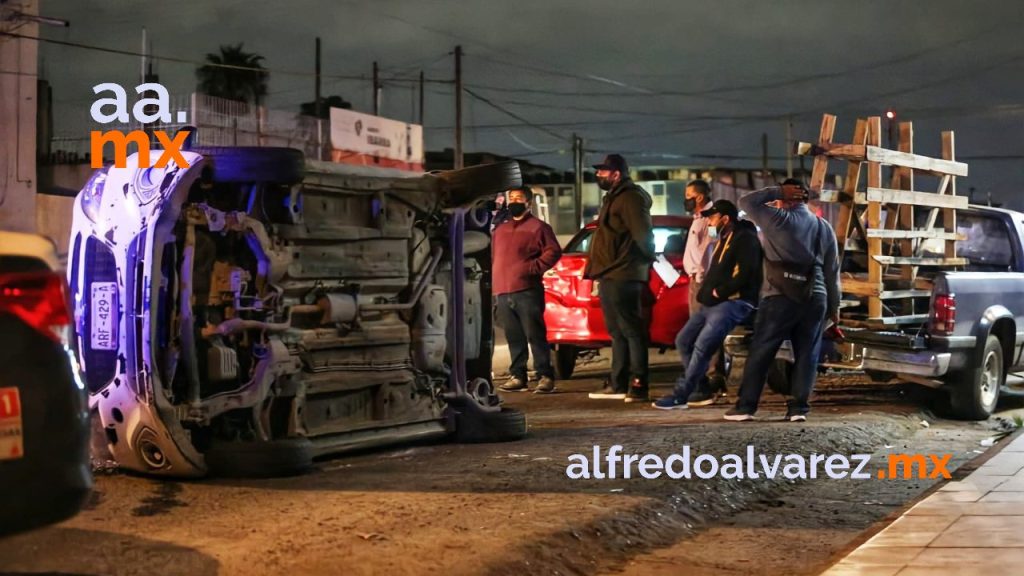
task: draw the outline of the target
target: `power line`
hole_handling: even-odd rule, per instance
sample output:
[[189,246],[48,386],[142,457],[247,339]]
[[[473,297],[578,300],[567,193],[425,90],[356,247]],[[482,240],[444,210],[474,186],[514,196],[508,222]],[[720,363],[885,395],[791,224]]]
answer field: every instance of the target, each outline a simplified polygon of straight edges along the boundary
[[[144,56],[149,59],[177,63],[256,72],[271,74],[315,77],[315,72],[308,72],[288,70],[277,70],[264,68],[215,63],[202,60],[193,60],[185,58],[147,54],[130,50],[116,49],[75,42],[24,35],[11,32],[0,31],[0,36],[4,36],[75,48],[133,57],[140,57]],[[365,81],[370,80],[366,75],[321,74],[321,77],[339,80],[352,80]]]
[[567,139],[567,137],[557,133],[543,126],[538,125],[515,113],[495,103],[489,99],[480,95],[468,88],[464,88],[465,92],[474,98],[517,120],[527,125],[561,140]]

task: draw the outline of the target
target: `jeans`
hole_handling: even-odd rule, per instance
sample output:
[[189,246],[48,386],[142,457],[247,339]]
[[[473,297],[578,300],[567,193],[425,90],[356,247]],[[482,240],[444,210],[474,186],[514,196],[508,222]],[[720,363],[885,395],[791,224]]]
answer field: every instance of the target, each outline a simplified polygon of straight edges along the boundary
[[763,299],[758,310],[748,356],[741,384],[736,408],[742,412],[752,414],[756,412],[768,372],[782,343],[788,338],[791,342],[795,361],[791,378],[791,398],[787,400],[788,414],[807,414],[810,408],[808,402],[815,381],[822,338],[822,330],[827,308],[826,294],[814,293],[808,302],[798,303],[784,296],[770,296]]
[[684,373],[676,383],[673,393],[678,399],[685,402],[693,392],[705,379],[705,374],[714,355],[721,347],[727,335],[738,325],[745,321],[754,310],[753,305],[743,300],[731,300],[709,307],[701,307],[691,316],[676,337],[676,347],[680,354],[684,369]]
[[[709,361],[709,370],[707,374],[708,377],[715,375],[725,378],[727,375],[725,360],[725,353],[723,349],[719,348],[714,352]],[[692,277],[688,288],[689,299],[689,313],[691,316],[699,312],[704,306],[699,301],[697,297],[701,289],[703,283],[696,282],[695,277]],[[707,384],[706,378],[702,384]],[[679,350],[678,343],[677,344],[677,350]]]
[[509,374],[527,383],[528,345],[533,357],[533,366],[539,377],[554,377],[544,319],[545,300],[543,288],[536,287],[521,291],[497,296],[496,307],[498,321],[505,331],[511,358]]
[[618,391],[625,392],[633,378],[639,379],[643,386],[648,386],[648,343],[649,339],[648,322],[644,308],[649,288],[647,282],[635,281],[601,280],[599,286],[599,296],[606,325],[612,340],[612,357],[611,386]]

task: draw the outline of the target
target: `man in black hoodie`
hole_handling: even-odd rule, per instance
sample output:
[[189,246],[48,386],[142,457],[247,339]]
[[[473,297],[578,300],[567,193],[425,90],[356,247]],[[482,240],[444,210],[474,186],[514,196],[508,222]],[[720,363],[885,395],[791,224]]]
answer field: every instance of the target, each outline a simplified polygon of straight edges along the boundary
[[594,166],[599,187],[606,191],[599,214],[598,225],[591,241],[584,278],[599,280],[599,296],[606,325],[612,340],[612,370],[609,382],[599,391],[589,394],[592,399],[623,399],[627,402],[648,401],[648,324],[644,308],[650,297],[648,283],[651,264],[655,258],[650,196],[631,180],[628,165],[621,155],[609,154],[602,163]]
[[720,348],[726,337],[736,326],[746,320],[755,309],[762,280],[762,256],[760,243],[753,223],[739,219],[736,205],[726,200],[716,200],[712,207],[702,212],[702,216],[707,217],[718,239],[703,283],[697,297],[703,307],[691,316],[677,337],[676,343],[685,371],[676,383],[673,393],[653,403],[653,407],[666,410],[687,408],[689,402],[696,406],[708,404],[707,399],[715,397],[709,391],[699,389],[713,354]]

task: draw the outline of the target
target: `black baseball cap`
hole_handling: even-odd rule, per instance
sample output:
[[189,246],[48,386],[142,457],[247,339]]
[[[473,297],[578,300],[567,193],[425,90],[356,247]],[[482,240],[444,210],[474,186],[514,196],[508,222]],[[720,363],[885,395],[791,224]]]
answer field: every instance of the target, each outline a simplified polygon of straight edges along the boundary
[[714,214],[719,214],[724,216],[728,216],[734,220],[738,219],[738,208],[731,202],[724,199],[714,200],[711,208],[700,212],[701,216],[708,217]]
[[624,158],[618,154],[608,154],[601,163],[593,165],[594,168],[600,170],[602,169],[614,171],[618,171],[624,175],[628,175],[629,169],[628,164]]

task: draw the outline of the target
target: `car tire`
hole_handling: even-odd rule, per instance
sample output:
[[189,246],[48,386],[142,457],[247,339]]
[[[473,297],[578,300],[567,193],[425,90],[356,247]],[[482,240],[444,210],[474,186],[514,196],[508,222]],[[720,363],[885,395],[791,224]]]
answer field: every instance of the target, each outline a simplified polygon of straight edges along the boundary
[[469,167],[457,170],[436,172],[431,175],[443,182],[446,195],[446,203],[451,206],[460,206],[470,204],[485,196],[491,196],[522,185],[522,178],[519,164],[515,160]]
[[990,335],[986,340],[981,360],[977,366],[953,373],[946,378],[946,387],[948,388],[950,416],[957,419],[968,420],[987,420],[995,410],[998,402],[1000,390],[1005,378],[1003,359],[1003,349],[997,337]]
[[766,380],[769,389],[778,394],[785,396],[791,395],[791,386],[792,364],[785,360],[779,359],[775,359],[770,367]]
[[527,433],[526,416],[522,411],[507,407],[502,407],[496,412],[489,412],[472,405],[460,409],[456,416],[456,427],[454,438],[456,442],[465,443],[488,443],[514,441],[524,439]]
[[212,166],[210,177],[213,182],[268,182],[282,184],[293,184],[302,181],[305,168],[305,159],[302,151],[290,148],[274,147],[196,147],[190,150],[204,156]]
[[216,441],[204,455],[211,475],[223,477],[246,478],[258,478],[292,476],[302,474],[310,470],[313,464],[312,445],[307,438],[287,438],[263,442],[238,442]]
[[554,364],[555,374],[558,380],[568,380],[572,377],[579,354],[579,350],[578,346],[559,344],[555,351],[555,360]]

